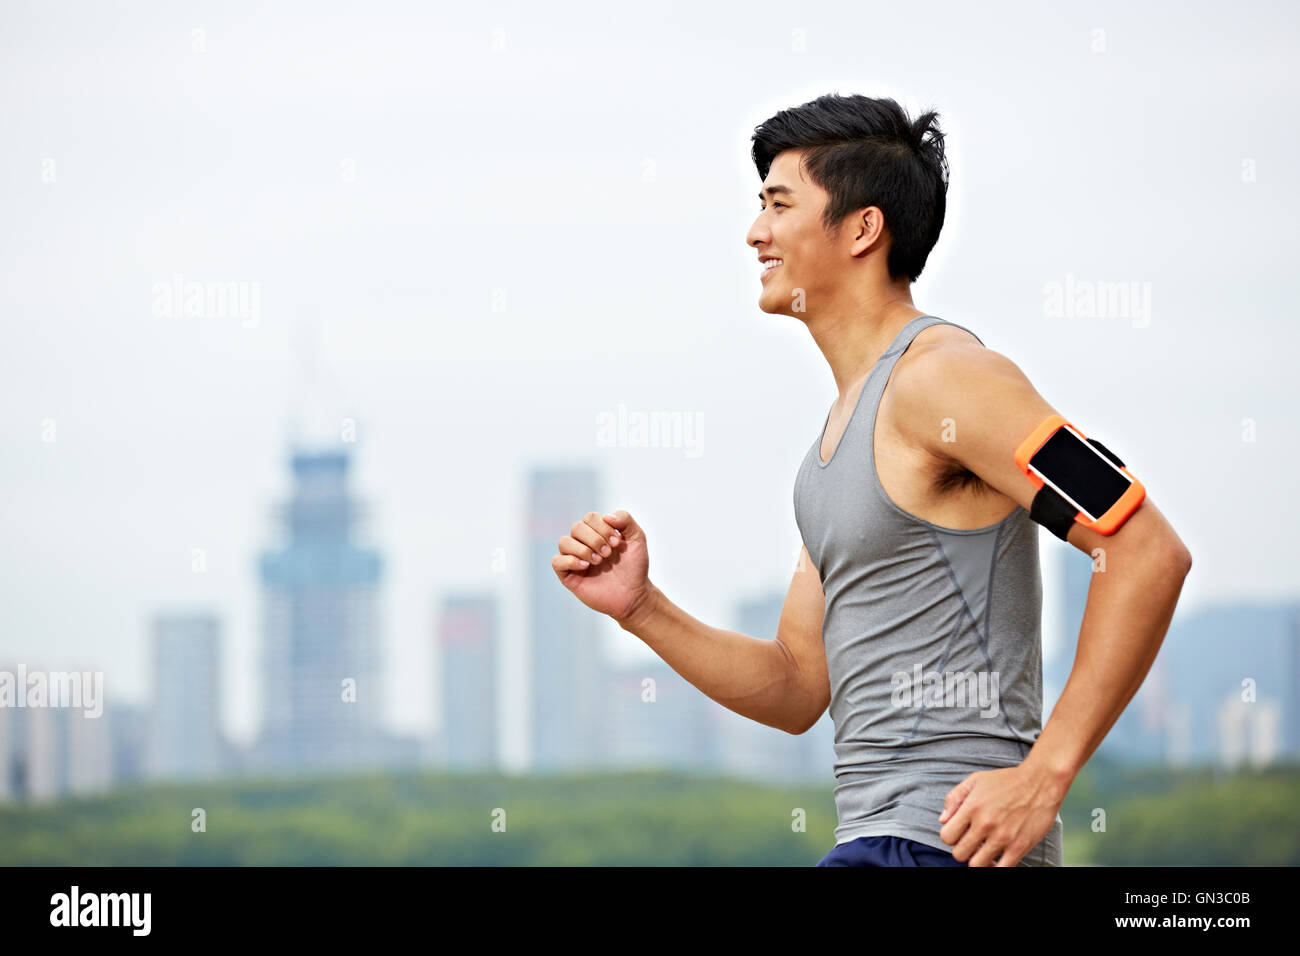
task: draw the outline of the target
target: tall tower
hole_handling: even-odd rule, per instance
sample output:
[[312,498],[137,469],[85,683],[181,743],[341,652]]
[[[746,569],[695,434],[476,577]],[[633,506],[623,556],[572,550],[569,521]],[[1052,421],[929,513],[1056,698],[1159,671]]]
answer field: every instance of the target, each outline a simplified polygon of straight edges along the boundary
[[527,509],[530,656],[529,689],[531,696],[531,761],[533,769],[544,771],[596,766],[604,760],[604,696],[607,685],[599,631],[601,616],[578,601],[557,579],[551,563],[559,539],[587,512],[601,508],[596,472],[587,468],[535,469],[530,473]]
[[259,563],[263,592],[263,717],[261,755],[276,768],[340,768],[368,765],[380,757],[373,741],[381,726],[383,692],[375,597],[382,570],[379,553],[357,546],[352,535],[363,510],[347,487],[349,457],[344,450],[295,451],[289,456],[295,487],[279,514],[286,537],[281,548],[264,552]]

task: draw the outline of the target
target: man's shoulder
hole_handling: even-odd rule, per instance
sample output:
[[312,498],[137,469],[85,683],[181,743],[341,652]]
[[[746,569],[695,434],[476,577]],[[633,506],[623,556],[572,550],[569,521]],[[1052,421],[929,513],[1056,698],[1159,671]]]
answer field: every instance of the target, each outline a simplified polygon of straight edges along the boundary
[[935,324],[919,332],[896,362],[889,386],[893,400],[914,408],[918,400],[931,399],[960,383],[954,381],[954,376],[959,376],[964,380],[979,374],[979,367],[984,363],[983,354],[990,351],[970,332],[949,324]]
[[899,428],[927,449],[941,455],[945,449],[941,433],[945,421],[957,422],[967,413],[983,408],[1009,385],[1028,385],[1028,379],[1010,358],[985,346],[972,333],[950,325],[934,325],[923,330],[899,359],[888,387],[895,407],[895,419]]
[[949,323],[938,323],[924,328],[914,336],[909,346],[899,359],[898,366],[914,362],[920,358],[946,348],[963,348],[980,350],[985,348],[978,338],[970,331]]
[[1007,377],[1024,379],[1024,374],[1007,356],[985,346],[969,331],[952,325],[938,324],[922,330],[898,359],[891,379],[890,390],[900,394],[896,397],[921,398],[963,393],[987,385],[994,385]]

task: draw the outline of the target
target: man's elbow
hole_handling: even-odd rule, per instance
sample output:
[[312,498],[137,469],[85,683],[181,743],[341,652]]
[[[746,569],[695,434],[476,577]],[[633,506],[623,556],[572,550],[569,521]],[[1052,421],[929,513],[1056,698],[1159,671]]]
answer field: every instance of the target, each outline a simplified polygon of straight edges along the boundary
[[1176,540],[1171,547],[1169,560],[1182,577],[1186,577],[1192,566],[1192,556],[1190,551],[1180,540]]
[[798,736],[806,731],[806,716],[802,713],[794,712],[793,708],[786,708],[785,712],[780,715],[780,721],[769,723],[772,727],[792,736]]
[[1115,553],[1133,557],[1147,568],[1186,577],[1192,567],[1192,554],[1176,531],[1148,496],[1141,505],[1123,524],[1110,542],[1100,540],[1100,546]]
[[1192,567],[1192,557],[1189,549],[1175,536],[1171,536],[1148,540],[1133,538],[1118,540],[1108,548],[1103,545],[1101,550],[1109,550],[1117,561],[1135,562],[1142,567],[1155,571],[1176,573],[1185,577]]
[[808,728],[805,722],[806,719],[801,716],[790,715],[779,728],[791,736],[798,736],[804,733]]
[[822,702],[815,712],[810,715],[806,714],[801,715],[797,724],[793,726],[786,726],[786,731],[793,736],[798,736],[806,733],[816,726],[826,712],[829,704],[829,699]]
[[[1162,527],[1148,524],[1139,526],[1135,520],[1128,523],[1132,525],[1131,533],[1113,541],[1119,553],[1126,552],[1139,560],[1141,564],[1151,569],[1185,578],[1192,566],[1192,556],[1190,551],[1175,531],[1161,518]],[[1140,510],[1134,519],[1143,514]]]

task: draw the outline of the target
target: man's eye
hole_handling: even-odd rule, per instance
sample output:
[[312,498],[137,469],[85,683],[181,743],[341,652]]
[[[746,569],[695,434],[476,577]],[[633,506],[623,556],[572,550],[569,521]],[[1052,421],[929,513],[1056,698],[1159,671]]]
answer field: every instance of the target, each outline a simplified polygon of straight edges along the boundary
[[[787,205],[782,203],[775,201],[771,204],[774,206],[781,206],[783,207]],[[764,210],[768,207],[764,206],[761,206],[761,210]]]

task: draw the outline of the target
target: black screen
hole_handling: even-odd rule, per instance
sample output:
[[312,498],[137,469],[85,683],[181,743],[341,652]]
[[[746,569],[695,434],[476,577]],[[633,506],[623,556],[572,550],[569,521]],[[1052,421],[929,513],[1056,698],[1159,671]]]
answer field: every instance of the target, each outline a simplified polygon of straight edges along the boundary
[[1047,478],[1095,520],[1111,508],[1130,486],[1131,480],[1116,468],[1097,451],[1066,428],[1061,426],[1030,459],[1030,464]]

